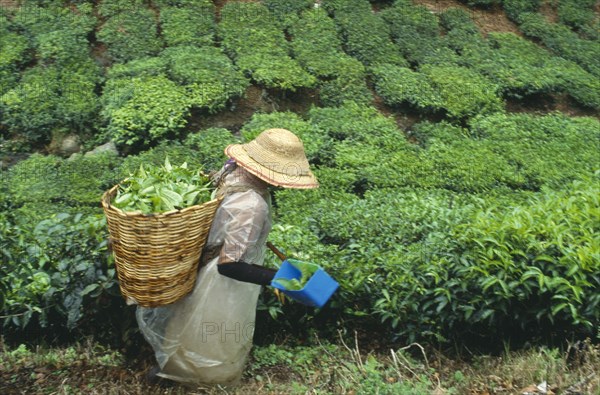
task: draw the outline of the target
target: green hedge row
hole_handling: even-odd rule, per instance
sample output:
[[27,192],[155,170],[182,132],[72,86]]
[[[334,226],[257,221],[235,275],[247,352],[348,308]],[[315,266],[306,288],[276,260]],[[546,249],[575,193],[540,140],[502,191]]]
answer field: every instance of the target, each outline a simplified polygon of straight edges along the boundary
[[541,0],[502,0],[503,7],[509,19],[519,23],[528,15],[536,12],[540,9],[541,5]]
[[346,3],[342,2],[338,3],[334,1],[329,2],[324,1],[323,6],[331,11],[335,21],[341,29],[345,51],[362,62],[365,66],[388,63],[407,67],[407,63],[393,43],[390,36],[390,29],[379,15],[372,12],[371,7],[368,0],[353,0]]
[[293,91],[302,87],[313,87],[317,80],[302,68],[289,54],[289,44],[286,39],[283,31],[276,22],[276,19],[266,6],[256,3],[227,3],[221,11],[221,21],[218,28],[224,49],[240,69],[258,83],[270,88],[284,89]]
[[484,114],[503,110],[503,104],[498,95],[498,87],[482,75],[468,68],[455,65],[423,65],[418,73],[407,68],[384,65],[373,68],[373,72],[376,90],[388,104],[393,105],[408,103],[416,108],[427,111],[444,110],[449,117],[456,119],[471,117],[477,114]]
[[2,122],[8,129],[11,135],[28,142],[40,143],[49,141],[55,134],[65,134],[71,132],[75,132],[83,135],[96,124],[99,105],[98,97],[96,91],[101,79],[100,70],[92,60],[88,59],[72,67],[59,67],[54,65],[46,67],[39,65],[31,68],[23,73],[19,82],[13,88],[6,91],[0,99],[0,107],[2,111]]
[[388,64],[374,66],[372,70],[374,85],[377,93],[382,97],[386,104],[394,106],[408,104],[419,110],[432,111],[439,109],[443,106],[442,99],[439,92],[433,88],[431,83],[425,74],[411,70],[410,68],[396,66]]
[[[101,81],[101,69],[90,57],[88,36],[93,29],[95,22],[90,5],[80,5],[74,11],[57,5],[42,7],[27,3],[10,13],[10,20],[3,16],[0,28],[0,102],[1,122],[8,130],[9,137],[15,137],[28,143],[48,142],[55,134],[74,132],[85,134],[97,120],[96,116],[99,105],[96,90]],[[34,65],[20,74],[20,69],[28,65],[35,59]]]
[[600,20],[594,11],[594,8],[597,4],[595,0],[585,0],[581,1],[575,0],[560,0],[558,4],[557,11],[558,18],[560,22],[571,27],[573,29],[589,36],[590,39],[599,39],[600,34],[597,30],[600,25]]
[[216,31],[215,8],[214,4],[209,0],[195,2],[192,6],[185,7],[171,6],[165,6],[160,9],[160,20],[161,32],[165,40],[166,46],[192,45],[201,46],[210,45],[214,45]]
[[[453,336],[461,333],[509,336],[514,331],[536,336],[552,328],[594,333],[599,317],[598,298],[594,296],[590,307],[583,301],[596,293],[600,285],[594,255],[598,224],[597,203],[598,161],[593,159],[599,147],[598,121],[592,118],[571,119],[562,115],[537,116],[500,114],[478,117],[467,130],[447,124],[421,123],[413,129],[412,136],[420,142],[420,149],[407,144],[391,120],[357,106],[314,110],[307,119],[330,137],[333,144],[324,146],[325,153],[333,150],[334,162],[316,170],[322,187],[315,191],[281,191],[276,194],[278,225],[271,236],[288,249],[290,254],[323,263],[340,281],[342,291],[332,303],[333,312],[337,307],[346,323],[363,322],[374,314],[401,335],[410,337]],[[501,268],[494,255],[483,256],[496,248],[503,255]],[[518,328],[503,324],[514,320],[524,323]],[[556,249],[563,237],[569,237],[569,244]],[[581,229],[582,238],[567,236]],[[523,261],[517,250],[530,252]],[[585,260],[579,261],[576,248],[580,248]],[[275,310],[277,305],[266,300],[268,306]],[[572,184],[571,180],[580,178],[585,181]],[[520,231],[529,236],[520,240]]]
[[547,22],[543,16],[539,14],[529,14],[522,18],[522,22],[519,27],[526,35],[540,40],[547,47],[558,55],[565,58],[576,62],[588,71],[597,77],[600,76],[600,67],[597,60],[600,56],[600,42],[583,39],[564,25]]
[[500,111],[503,111],[503,103],[498,95],[498,86],[490,81],[485,77],[474,71],[465,67],[449,65],[424,65],[420,69],[428,78],[432,85],[439,93],[443,101],[442,107],[447,111],[448,115],[454,118],[468,117],[478,114],[482,114]]
[[[600,284],[597,259],[598,225],[596,207],[598,200],[597,178],[567,185],[565,192],[547,191],[520,204],[500,202],[488,198],[484,207],[449,199],[430,203],[430,208],[404,202],[395,206],[410,223],[421,223],[404,213],[410,209],[433,217],[424,218],[424,224],[437,224],[437,229],[430,225],[421,243],[413,243],[408,249],[398,248],[380,256],[377,265],[370,265],[371,270],[378,270],[375,275],[363,272],[355,277],[371,280],[371,291],[376,294],[373,307],[382,320],[391,324],[400,334],[414,338],[414,334],[437,336],[455,333],[472,338],[508,338],[522,332],[527,338],[548,335],[548,328],[553,328],[554,333],[596,333],[600,315],[598,291]],[[414,196],[413,200],[423,204],[426,198]]]
[[337,31],[335,23],[323,9],[312,9],[304,12],[290,27],[291,43],[294,56],[302,66],[319,79],[320,97],[322,104],[326,106],[332,106],[341,104],[345,101],[354,101],[367,104],[372,98],[366,84],[366,70],[360,62],[343,52],[342,43]]
[[478,28],[469,14],[464,10],[457,8],[450,8],[439,14],[439,21],[440,25],[444,30],[445,34],[442,39],[442,42],[459,53],[461,53],[467,45],[483,45],[483,39]]
[[[418,144],[411,144],[392,118],[384,117],[376,109],[350,102],[340,107],[314,108],[304,118],[292,113],[257,114],[240,130],[244,141],[252,138],[263,129],[275,126],[290,128],[302,137],[322,187],[313,191],[274,190],[275,225],[270,238],[291,256],[319,263],[340,282],[341,287],[327,308],[327,317],[348,326],[382,322],[395,334],[412,338],[449,338],[463,333],[482,332],[492,336],[508,334],[510,328],[502,323],[518,320],[526,326],[520,330],[536,337],[543,329],[591,334],[598,322],[598,271],[594,248],[598,239],[597,187],[599,124],[594,118],[571,118],[557,114],[545,116],[496,114],[474,117],[464,128],[444,123],[420,122],[408,132]],[[86,157],[70,160],[36,155],[14,166],[0,178],[2,191],[0,225],[3,260],[1,271],[11,274],[0,279],[5,301],[2,312],[8,325],[24,325],[30,317],[73,327],[84,325],[85,312],[97,313],[100,302],[120,305],[105,244],[106,230],[96,216],[100,207],[90,206],[107,187],[143,163],[162,163],[167,154],[173,163],[187,161],[192,165],[214,170],[224,162],[222,147],[238,140],[226,129],[208,129],[189,135],[183,143],[162,144],[146,153],[121,159],[108,156]],[[309,322],[320,313],[293,303],[281,306],[269,292],[264,294],[259,308],[278,318],[268,323],[277,327],[293,327],[298,321]],[[22,286],[8,292],[7,279]],[[46,220],[58,211],[70,213]],[[37,254],[21,254],[28,249]]]
[[200,48],[182,46],[167,48],[160,56],[166,59],[167,71],[172,80],[185,87],[192,106],[215,112],[223,108],[232,97],[239,97],[243,95],[249,83],[242,73],[236,69],[229,58],[219,48],[211,47]]
[[155,13],[146,8],[134,8],[136,9],[125,10],[111,16],[107,20],[100,28],[97,34],[98,40],[107,46],[108,52],[113,59],[120,62],[124,62],[141,57],[155,55],[163,48],[164,44],[158,33],[158,26]]
[[500,87],[503,96],[520,97],[524,95],[567,92],[581,104],[591,108],[600,108],[600,87],[598,79],[572,61],[568,61],[552,54],[535,44],[511,33],[489,33],[486,40],[482,38],[466,13],[459,10],[449,10],[441,15],[441,23],[447,31],[444,40],[461,55],[457,63],[470,68],[488,77]]
[[175,135],[186,126],[192,107],[214,112],[223,108],[231,98],[242,96],[249,82],[241,73],[235,69],[231,61],[219,48],[213,47],[178,46],[165,49],[158,57],[140,59],[114,66],[109,72],[110,79],[106,82],[102,98],[103,105],[102,114],[107,125],[107,132],[116,142],[130,144],[139,142],[147,144]]
[[262,0],[262,2],[270,11],[281,24],[286,29],[297,22],[302,13],[314,7],[314,1],[310,0]]
[[392,6],[381,11],[381,17],[386,21],[390,28],[391,35],[397,46],[397,48],[412,65],[417,65],[426,63],[431,64],[435,64],[456,63],[457,55],[445,45],[440,36],[441,30],[439,24],[438,17],[432,13],[424,6],[416,6],[407,0],[397,0]]

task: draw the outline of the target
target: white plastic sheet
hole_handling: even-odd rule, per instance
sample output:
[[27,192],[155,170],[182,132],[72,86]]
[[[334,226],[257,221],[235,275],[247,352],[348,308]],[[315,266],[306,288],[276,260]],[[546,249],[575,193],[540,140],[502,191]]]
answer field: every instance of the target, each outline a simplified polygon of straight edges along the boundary
[[226,195],[216,214],[207,242],[207,247],[221,247],[220,254],[201,268],[193,291],[186,297],[171,305],[155,308],[138,307],[136,315],[140,329],[153,348],[161,371],[158,376],[185,383],[235,385],[241,377],[247,357],[252,345],[257,300],[260,290],[260,286],[234,280],[219,274],[217,268],[217,263],[240,260],[260,265],[264,262],[265,243],[271,227],[270,202],[266,184],[242,169],[238,168],[225,178],[223,189]]

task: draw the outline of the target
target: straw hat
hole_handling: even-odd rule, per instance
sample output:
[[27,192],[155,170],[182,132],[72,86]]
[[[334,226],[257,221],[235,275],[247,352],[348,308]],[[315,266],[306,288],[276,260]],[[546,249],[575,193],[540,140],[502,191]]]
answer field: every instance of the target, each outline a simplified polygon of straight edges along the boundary
[[253,140],[247,143],[230,145],[225,148],[225,154],[246,170],[261,179],[272,185],[288,188],[307,189],[316,188],[320,185],[311,171],[304,150],[302,141],[293,133],[285,129],[266,129]]

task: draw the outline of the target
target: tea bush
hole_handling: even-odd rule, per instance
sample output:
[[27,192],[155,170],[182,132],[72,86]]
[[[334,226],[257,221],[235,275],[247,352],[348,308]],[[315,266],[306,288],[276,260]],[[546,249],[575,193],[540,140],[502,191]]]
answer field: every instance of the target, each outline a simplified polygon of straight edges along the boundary
[[460,0],[464,3],[465,3],[470,6],[478,6],[487,7],[496,5],[500,4],[503,0]]
[[33,4],[36,2],[27,2],[16,9],[12,20],[15,30],[22,33],[34,44],[39,36],[54,32],[61,32],[66,35],[81,36],[86,37],[94,28],[96,24],[96,20],[92,14],[92,7],[88,4],[76,5],[73,10],[56,3],[45,6],[42,4]]
[[302,13],[298,20],[291,25],[289,30],[291,37],[292,48],[295,59],[312,74],[318,77],[334,77],[337,72],[337,66],[341,59],[348,56],[343,52],[341,40],[338,35],[335,23],[322,9],[314,9]]
[[511,33],[489,33],[488,40],[472,45],[468,44],[463,47],[461,64],[470,67],[487,76],[499,85],[505,95],[518,97],[535,93],[550,93],[560,91],[562,87],[561,78],[561,72],[557,67],[556,58],[548,52],[538,46]]
[[597,77],[600,76],[600,67],[597,60],[600,56],[600,42],[583,39],[564,25],[547,22],[544,17],[538,14],[530,14],[523,18],[520,28],[527,36],[539,39],[547,47],[556,54],[569,60],[572,60]]
[[31,57],[29,53],[29,42],[26,37],[10,31],[6,30],[0,28],[0,96],[15,86],[18,80],[18,71],[23,65],[29,61]]
[[576,1],[574,0],[560,0],[558,3],[557,12],[558,18],[560,22],[573,28],[580,31],[592,26],[596,20],[597,25],[597,15],[594,14],[594,7],[597,3],[593,0]]
[[442,99],[438,91],[434,89],[425,74],[413,71],[409,68],[396,66],[388,64],[374,66],[372,72],[376,91],[388,105],[395,105],[410,104],[414,109],[430,112],[442,107],[443,103]]
[[[47,143],[54,133],[80,133],[89,128],[95,122],[98,105],[96,89],[100,81],[100,68],[90,59],[88,35],[94,28],[95,20],[91,15],[91,7],[82,4],[72,11],[54,3],[44,7],[29,3],[14,10],[11,22],[5,24],[0,35],[0,47],[2,47],[0,62],[1,95],[0,104],[3,114],[1,121],[8,130],[11,137],[18,136],[28,144]],[[20,69],[30,64],[34,60],[33,66],[20,73]]]
[[365,106],[352,102],[347,102],[343,106],[335,107],[314,108],[309,111],[308,116],[308,120],[312,123],[317,125],[317,128],[334,140],[345,140],[356,143],[357,146],[363,143],[393,150],[396,148],[398,143],[403,141],[404,137],[398,129],[396,123],[391,117],[387,117],[383,115],[372,106]]
[[305,11],[313,7],[315,3],[311,0],[263,0],[262,2],[271,12],[284,28],[287,28],[293,24],[296,23],[300,15]]
[[538,189],[544,185],[559,189],[571,180],[576,179],[583,175],[590,175],[599,168],[596,152],[599,144],[599,122],[592,118],[571,119],[563,115],[556,114],[540,117],[523,114],[517,115],[498,114],[493,116],[476,118],[471,123],[472,133],[489,140],[495,152],[501,153],[509,162],[517,165],[518,175],[530,189]]
[[357,60],[349,56],[343,51],[341,39],[339,38],[335,23],[321,8],[302,12],[299,19],[292,24],[289,29],[292,39],[292,49],[295,57],[302,66],[319,79],[319,97],[322,104],[326,106],[337,106],[346,101],[353,101],[366,104],[373,100],[365,82],[367,74],[364,66]]
[[[95,321],[94,316],[101,313],[102,307],[97,301],[100,295],[109,292],[116,292],[115,272],[108,255],[106,227],[105,219],[101,216],[90,216],[59,214],[42,221],[32,230],[22,230],[18,227],[14,227],[12,233],[19,236],[18,242],[10,244],[4,254],[1,266],[6,275],[0,279],[3,288],[8,290],[4,296],[4,302],[0,307],[3,322],[5,327],[10,325],[25,328],[33,316],[38,325],[45,327],[49,325],[74,329],[85,316]],[[5,221],[0,227],[7,226]]]
[[160,57],[146,57],[137,59],[124,63],[116,63],[106,70],[107,79],[116,79],[126,77],[159,76],[167,74],[167,59],[164,57]]
[[147,0],[104,0],[97,6],[99,15],[105,18],[109,18],[118,14],[124,12],[136,11],[140,9],[145,9],[147,5]]
[[0,53],[0,67],[4,67],[12,65],[22,65],[30,60],[31,56],[27,52],[30,48],[30,42],[25,35],[19,33],[16,26],[4,16],[0,16],[0,45],[2,49]]
[[600,79],[587,71],[574,62],[561,59],[556,59],[557,69],[561,71],[561,81],[562,89],[567,92],[579,103],[590,108],[596,109],[600,109]]
[[79,157],[70,160],[66,160],[52,155],[44,156],[35,154],[13,166],[6,173],[8,184],[8,192],[11,197],[12,204],[16,208],[25,203],[63,203],[72,207],[93,207],[97,208],[103,192],[116,181],[116,170],[120,160],[113,155],[109,153],[97,156]]
[[502,0],[502,4],[506,14],[509,18],[517,23],[521,23],[522,20],[528,15],[534,13],[538,11],[541,5],[541,0]]
[[122,62],[147,56],[156,55],[164,45],[158,35],[158,26],[153,12],[146,8],[133,8],[124,10],[109,17],[101,27],[97,33],[97,39],[108,47],[108,52],[114,60]]
[[[183,145],[192,149],[193,151],[189,156],[193,157],[194,161],[199,160],[202,170],[207,173],[211,171],[218,171],[228,158],[224,153],[224,147],[230,144],[238,143],[239,139],[234,136],[231,132],[223,128],[209,128],[194,133],[190,133],[186,138]],[[190,159],[186,159],[184,154],[182,159],[189,161]]]
[[439,93],[442,99],[443,103],[441,107],[446,110],[449,116],[453,118],[458,118],[469,117],[478,114],[482,114],[503,111],[503,103],[497,94],[498,90],[498,86],[473,70],[461,66],[441,65],[424,65],[420,70],[427,76],[431,84]]
[[[593,209],[598,189],[588,182],[584,197],[572,197],[580,193],[581,184],[558,196],[570,196],[566,199],[556,198],[549,190],[543,197],[526,200],[522,206],[507,207],[498,202],[496,214],[490,214],[489,208],[493,200],[433,191],[401,192],[397,189],[367,192],[364,199],[336,202],[330,199],[310,208],[310,218],[320,218],[316,224],[322,242],[338,246],[337,252],[327,258],[328,268],[339,281],[344,292],[331,302],[338,306],[354,306],[345,312],[346,317],[356,314],[374,314],[387,323],[400,335],[412,338],[436,336],[442,338],[466,332],[475,336],[479,328],[485,328],[486,336],[508,336],[515,330],[530,334],[548,333],[541,328],[575,328],[584,333],[592,333],[599,317],[597,290],[599,280],[593,268],[594,229],[585,225],[586,242],[577,251],[565,246],[559,255],[564,262],[572,262],[573,267],[556,269],[555,276],[563,276],[570,269],[569,279],[552,281],[551,269],[546,270],[546,251],[554,251],[552,244],[543,243],[549,233],[567,235],[572,233],[565,227],[555,228],[557,223],[580,227],[598,218]],[[518,251],[529,251],[523,262],[518,254],[498,262],[497,254],[509,254],[518,238]],[[528,239],[520,239],[518,229],[533,235]],[[579,263],[576,251],[586,254],[586,260]],[[538,286],[540,275],[548,285]],[[542,209],[544,201],[554,202]],[[590,297],[590,307],[582,301]],[[500,235],[492,232],[499,227]],[[481,267],[482,260],[490,264]],[[510,224],[520,224],[520,229]],[[389,212],[397,213],[390,218]],[[578,208],[588,206],[581,212]]]
[[568,326],[590,333],[597,329],[600,317],[600,301],[597,251],[598,241],[598,181],[597,177],[573,183],[563,192],[546,191],[541,197],[533,199],[528,206],[517,206],[508,210],[488,210],[477,215],[471,223],[457,227],[455,235],[463,251],[450,278],[457,277],[474,285],[475,289],[469,289],[466,300],[449,300],[452,304],[470,306],[465,310],[465,319],[472,322],[485,322],[487,326],[508,330],[510,326],[517,326],[526,331],[535,331],[547,325]]
[[219,48],[211,47],[198,48],[191,46],[168,47],[161,53],[161,57],[165,59],[170,78],[185,88],[186,94],[190,104],[195,107],[206,109],[210,112],[215,112],[223,108],[230,99],[243,95],[249,83],[242,73],[235,69],[231,61]]
[[206,0],[194,5],[182,8],[175,6],[162,7],[160,10],[160,26],[163,37],[167,46],[190,45],[202,46],[209,45],[213,45],[216,31],[215,11],[215,7],[212,2]]
[[350,12],[354,10],[359,13],[365,14],[368,11],[372,11],[372,6],[368,1],[360,0],[323,0],[321,3],[322,7],[331,15],[334,16],[338,13]]
[[289,54],[289,45],[282,30],[276,22],[275,18],[264,5],[256,3],[227,3],[221,11],[221,21],[218,28],[224,50],[234,61],[238,68],[251,77],[254,81],[267,87],[293,91],[302,87],[313,87],[317,80],[305,71],[301,67]]
[[357,1],[351,3],[361,3],[351,6],[346,6],[336,9],[334,13],[334,20],[341,28],[345,51],[349,54],[368,66],[383,63],[389,63],[401,66],[407,66],[407,62],[401,55],[393,43],[390,36],[390,29],[379,15],[373,13],[367,0]]
[[107,125],[106,129],[114,141],[129,145],[136,143],[148,144],[175,134],[181,130],[187,123],[187,119],[192,102],[188,96],[184,87],[178,85],[163,75],[149,76],[112,79],[107,81],[101,98],[103,106],[101,114]]
[[35,57],[38,62],[47,65],[56,65],[62,67],[73,67],[89,58],[89,49],[90,43],[88,38],[94,29],[96,20],[92,14],[91,6],[83,4],[73,10],[69,10],[53,3],[47,7],[34,7],[29,4],[19,9],[15,15],[14,20],[15,27],[22,33],[24,37],[28,37],[35,50]]
[[437,17],[424,6],[415,6],[410,1],[400,0],[394,3],[392,7],[387,8],[381,11],[381,16],[385,22],[389,25],[392,38],[397,45],[397,49],[413,65],[426,63],[437,64],[456,63],[457,56],[453,51],[446,47],[440,37],[440,28]]
[[483,39],[478,28],[469,14],[464,10],[457,8],[450,8],[439,14],[439,22],[441,27],[445,30],[445,34],[441,42],[460,53],[468,45],[474,46],[483,44]]
[[347,102],[352,102],[364,105],[370,105],[373,99],[372,94],[368,87],[366,82],[367,72],[363,64],[355,58],[345,56],[338,59],[337,65],[338,69],[338,73],[336,77],[332,79],[326,79],[320,83],[319,98],[322,105],[328,107],[342,106]]
[[[593,217],[593,187],[577,184],[573,190],[557,194],[550,192],[523,205],[493,210],[481,209],[473,216],[472,209],[469,216],[474,219],[449,225],[453,230],[444,230],[449,236],[433,233],[421,247],[394,256],[399,264],[384,258],[380,269],[390,271],[373,307],[382,320],[397,328],[398,333],[411,337],[418,333],[427,336],[444,336],[451,333],[479,337],[478,328],[485,328],[485,338],[501,337],[506,339],[518,332],[533,335],[547,334],[547,328],[571,328],[584,333],[592,334],[598,322],[598,279],[589,258],[579,259],[576,251],[589,257],[594,253],[587,247],[593,245],[593,228],[586,225]],[[553,246],[572,231],[577,235],[583,233],[582,244],[575,250],[567,247],[556,250]],[[582,192],[586,198],[573,198]],[[585,230],[574,230],[583,225]]]
[[598,108],[598,103],[600,93],[597,79],[574,62],[563,59],[534,44],[511,33],[489,33],[486,40],[471,35],[451,34],[458,30],[452,29],[445,37],[451,46],[455,47],[461,54],[458,64],[468,67],[486,76],[500,86],[503,96],[520,98],[526,95],[567,92],[581,104],[593,108]]
[[41,63],[48,64],[68,65],[79,60],[88,57],[89,47],[90,44],[85,36],[81,35],[74,35],[71,31],[64,29],[41,34],[36,37],[36,48],[37,46],[36,57]]
[[100,79],[99,67],[89,59],[70,68],[60,68],[56,66],[45,67],[40,65],[32,67],[24,72],[20,81],[14,88],[7,91],[0,99],[0,107],[3,113],[2,123],[7,126],[12,134],[17,135],[32,143],[43,143],[49,141],[54,132],[71,132],[80,133],[86,130],[94,124],[99,106],[99,101],[95,91]]

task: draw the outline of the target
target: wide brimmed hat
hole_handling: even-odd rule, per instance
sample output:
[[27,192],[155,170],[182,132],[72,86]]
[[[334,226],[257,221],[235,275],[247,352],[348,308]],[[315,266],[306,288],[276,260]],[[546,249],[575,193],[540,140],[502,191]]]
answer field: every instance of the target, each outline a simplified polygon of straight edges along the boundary
[[304,150],[302,141],[293,133],[285,129],[266,129],[253,140],[244,144],[233,144],[225,147],[225,154],[234,160],[237,164],[264,181],[272,185],[288,188],[307,189],[317,188],[319,185],[317,179],[311,171]]

